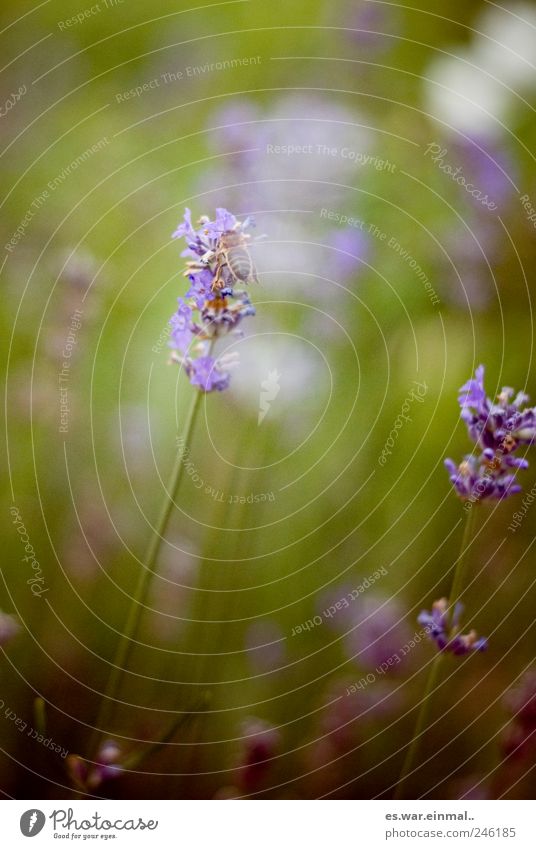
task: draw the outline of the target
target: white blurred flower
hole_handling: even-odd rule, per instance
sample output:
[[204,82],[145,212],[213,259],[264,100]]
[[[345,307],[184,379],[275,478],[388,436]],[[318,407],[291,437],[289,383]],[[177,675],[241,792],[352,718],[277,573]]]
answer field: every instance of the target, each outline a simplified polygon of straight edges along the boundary
[[487,8],[475,27],[484,34],[475,41],[475,52],[480,65],[493,70],[510,86],[536,83],[536,10],[533,4],[523,2],[512,5],[509,9],[502,9],[497,6]]
[[6,614],[0,611],[0,646],[3,646],[15,636],[16,636],[20,629],[19,623],[17,621],[13,616]]
[[269,372],[277,372],[280,377],[280,389],[277,399],[270,411],[270,418],[284,418],[295,409],[296,402],[314,396],[322,399],[325,404],[327,383],[329,379],[319,354],[306,340],[284,334],[278,328],[274,332],[245,338],[239,345],[241,368],[234,385],[236,399],[250,410],[252,416],[257,420],[259,400],[259,388]]
[[478,57],[473,50],[458,51],[457,57],[441,57],[433,62],[425,72],[426,84],[425,98],[427,111],[434,117],[452,127],[454,131],[458,130],[470,134],[495,134],[501,131],[500,122],[504,122],[511,95],[494,74],[478,64]]
[[473,42],[468,49],[457,50],[457,56],[443,56],[433,61],[424,75],[426,82],[425,98],[427,107],[433,116],[451,125],[454,129],[471,134],[492,135],[501,132],[501,124],[508,120],[509,114],[516,106],[516,92],[522,87],[536,84],[536,9],[527,3],[517,3],[507,10],[495,6],[489,8],[475,21]]

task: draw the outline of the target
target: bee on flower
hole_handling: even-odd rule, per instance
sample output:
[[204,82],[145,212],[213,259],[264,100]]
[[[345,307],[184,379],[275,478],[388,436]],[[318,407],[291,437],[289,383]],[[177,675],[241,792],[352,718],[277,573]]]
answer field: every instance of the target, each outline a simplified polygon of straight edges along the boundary
[[259,280],[248,250],[249,235],[245,231],[254,224],[251,217],[242,222],[224,208],[217,208],[214,222],[206,216],[200,217],[197,228],[192,225],[190,209],[186,209],[183,221],[172,236],[186,239],[187,247],[181,254],[188,260],[184,275],[189,279],[190,286],[184,298],[178,298],[178,309],[171,319],[171,347],[175,349],[171,360],[180,364],[191,383],[203,392],[222,391],[228,387],[230,380],[230,369],[236,365],[236,354],[216,358],[211,353],[216,338],[232,332],[241,334],[240,325],[243,319],[256,314],[246,290],[237,291],[233,286]]

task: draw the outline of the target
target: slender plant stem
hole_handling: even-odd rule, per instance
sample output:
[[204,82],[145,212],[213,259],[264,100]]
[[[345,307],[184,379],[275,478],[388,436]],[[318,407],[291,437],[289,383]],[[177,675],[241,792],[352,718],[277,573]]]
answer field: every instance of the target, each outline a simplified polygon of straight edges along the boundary
[[[439,652],[431,665],[416,724],[414,734],[406,755],[400,776],[394,795],[394,799],[403,799],[405,795],[406,785],[415,764],[427,726],[433,700],[433,696],[444,656],[443,652]],[[477,511],[477,501],[468,512],[464,533],[449,596],[449,606],[451,610],[458,601],[465,583],[466,567],[469,561],[468,552],[472,541]]]
[[449,597],[450,607],[452,608],[459,600],[466,582],[466,568],[470,560],[468,553],[473,537],[478,511],[478,502],[474,502],[473,507],[468,511],[468,515],[466,523],[456,570],[454,576],[451,591]]
[[413,737],[410,745],[407,751],[400,777],[396,787],[394,798],[399,799],[404,798],[404,793],[407,780],[415,762],[422,742],[421,738],[426,727],[428,719],[431,696],[434,690],[438,678],[443,655],[439,652],[433,662],[430,669],[421,705],[421,709],[418,716]]
[[127,620],[116,649],[111,671],[103,696],[95,728],[94,739],[99,737],[105,731],[115,711],[116,701],[133,647],[134,638],[142,617],[152,577],[155,573],[158,555],[171,514],[175,505],[175,500],[180,484],[184,467],[184,446],[189,444],[203,395],[202,390],[195,390],[182,436],[183,446],[178,449],[160,512],[149,542],[129,609]]
[[[208,668],[215,660],[212,649],[221,647],[225,631],[231,621],[231,608],[236,599],[236,593],[218,593],[214,586],[217,574],[226,573],[229,567],[212,561],[212,547],[222,536],[222,530],[215,529],[209,538],[205,551],[205,556],[200,569],[200,577],[205,579],[203,589],[209,591],[203,607],[207,619],[216,619],[222,614],[221,605],[223,594],[226,617],[217,624],[207,627],[201,623],[201,632],[198,639],[200,654],[196,670],[199,682],[203,683],[203,678]],[[237,494],[239,488],[248,480],[251,473],[232,464],[223,486],[229,486],[229,495]],[[233,520],[236,527],[241,528],[242,524],[240,520],[243,508],[237,506],[229,507],[229,502],[224,502],[216,517],[216,523],[223,527]],[[258,456],[258,435],[250,429],[236,446],[236,460],[247,461],[251,448],[255,447]],[[235,533],[226,549],[232,558],[242,556],[243,544]],[[234,519],[238,515],[238,520]]]

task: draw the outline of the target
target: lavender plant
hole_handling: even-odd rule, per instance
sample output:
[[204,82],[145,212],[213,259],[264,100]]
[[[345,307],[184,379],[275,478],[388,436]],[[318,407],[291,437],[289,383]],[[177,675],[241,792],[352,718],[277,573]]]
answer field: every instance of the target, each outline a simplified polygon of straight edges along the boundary
[[429,636],[436,644],[439,653],[431,666],[413,738],[409,746],[395,794],[395,798],[403,798],[407,781],[411,774],[425,731],[433,693],[439,676],[442,657],[447,653],[460,657],[487,649],[487,641],[472,630],[465,634],[460,633],[460,623],[463,607],[459,600],[464,587],[468,551],[473,541],[473,528],[477,505],[486,500],[501,500],[520,492],[522,488],[516,481],[516,472],[528,468],[528,461],[517,453],[536,441],[536,408],[526,407],[529,397],[523,392],[516,393],[511,387],[504,387],[494,402],[487,396],[484,386],[484,366],[480,365],[471,379],[460,388],[459,401],[462,419],[466,424],[469,436],[473,443],[473,453],[465,456],[459,466],[451,459],[445,459],[445,465],[450,474],[450,480],[458,496],[463,500],[467,518],[460,554],[457,560],[449,599],[443,598],[433,603],[431,612],[423,610],[418,618],[419,623],[427,626]]
[[461,387],[459,401],[461,408],[461,417],[465,422],[470,436],[479,454],[466,455],[459,467],[450,459],[444,461],[458,495],[473,502],[488,499],[500,499],[521,491],[521,486],[515,482],[515,470],[528,468],[528,460],[516,455],[516,451],[533,443],[536,437],[536,408],[522,408],[529,399],[524,392],[517,393],[510,387],[503,387],[495,403],[487,397],[484,387],[484,366],[480,365],[477,369],[474,377]]
[[443,598],[433,603],[431,612],[422,611],[418,618],[418,622],[427,628],[427,632],[435,642],[440,651],[448,651],[455,655],[464,655],[476,651],[484,651],[487,647],[487,639],[478,637],[476,631],[472,630],[467,634],[460,634],[459,622],[463,609],[463,604],[457,603],[452,611],[449,607],[448,599]]
[[[196,230],[192,227],[190,210],[186,209],[184,221],[173,234],[174,238],[185,237],[188,246],[181,254],[188,259],[185,275],[191,284],[185,298],[178,298],[178,309],[171,319],[171,344],[175,349],[173,360],[182,366],[192,385],[205,392],[225,390],[229,385],[230,379],[229,369],[236,364],[235,355],[227,355],[217,359],[212,356],[213,343],[218,337],[230,332],[239,332],[239,326],[244,318],[256,315],[246,290],[235,291],[234,285],[247,282],[255,273],[247,251],[248,229],[252,224],[250,217],[242,223],[224,208],[217,208],[215,221],[211,221],[204,215],[200,220],[201,227]],[[228,242],[237,242],[229,247]]]
[[[107,728],[113,717],[117,698],[134,644],[152,578],[156,570],[159,552],[173,509],[183,473],[183,449],[191,440],[202,397],[212,392],[226,390],[230,382],[230,369],[237,363],[234,355],[217,357],[214,350],[217,339],[229,333],[241,333],[240,325],[245,318],[256,314],[245,289],[235,289],[237,284],[246,284],[256,277],[247,247],[249,236],[245,231],[254,224],[250,218],[242,222],[224,208],[217,208],[214,221],[205,215],[193,227],[190,210],[186,209],[183,221],[173,234],[173,238],[185,238],[187,246],[181,255],[188,259],[185,271],[189,284],[186,294],[178,299],[178,309],[171,318],[170,345],[173,349],[171,360],[179,365],[196,391],[193,396],[162,506],[143,561],[123,632],[119,641],[96,724],[94,761],[86,762],[77,756],[71,757],[70,772],[77,785],[93,789],[100,781],[121,774],[120,753],[115,744],[99,743],[100,735],[108,733]],[[177,728],[185,717],[182,713],[177,722]],[[172,729],[166,733],[166,740],[172,736]]]

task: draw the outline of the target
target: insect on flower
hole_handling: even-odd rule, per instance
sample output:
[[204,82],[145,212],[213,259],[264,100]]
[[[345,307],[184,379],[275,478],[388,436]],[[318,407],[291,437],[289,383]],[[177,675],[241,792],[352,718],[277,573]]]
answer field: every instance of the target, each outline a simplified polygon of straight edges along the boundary
[[259,283],[256,270],[248,248],[250,236],[238,229],[223,232],[218,240],[215,251],[202,259],[208,266],[213,260],[216,264],[216,274],[212,286],[213,291],[221,290],[229,286],[232,282],[247,283],[253,281]]
[[241,335],[241,324],[244,318],[254,316],[255,310],[246,291],[233,289],[236,282],[257,281],[257,274],[247,246],[249,237],[244,231],[253,224],[252,218],[247,218],[242,222],[224,208],[217,208],[214,221],[205,215],[200,218],[195,230],[192,224],[190,210],[186,209],[183,222],[174,233],[174,238],[186,237],[187,248],[181,255],[188,258],[185,274],[191,284],[184,298],[179,298],[179,308],[171,320],[171,347],[176,349],[171,359],[181,365],[192,384],[205,392],[222,391],[228,387],[230,378],[228,369],[236,363],[233,355],[214,358],[211,353],[213,344],[220,336],[230,333]]

